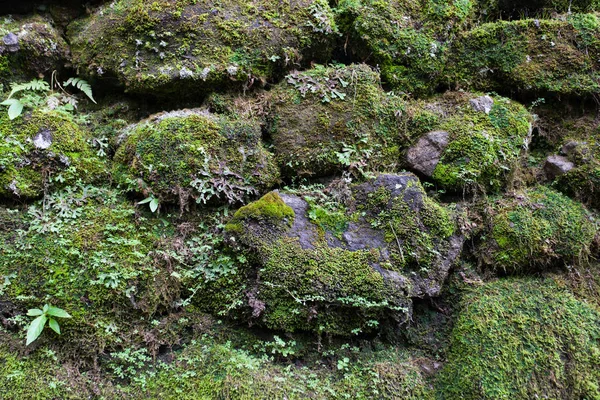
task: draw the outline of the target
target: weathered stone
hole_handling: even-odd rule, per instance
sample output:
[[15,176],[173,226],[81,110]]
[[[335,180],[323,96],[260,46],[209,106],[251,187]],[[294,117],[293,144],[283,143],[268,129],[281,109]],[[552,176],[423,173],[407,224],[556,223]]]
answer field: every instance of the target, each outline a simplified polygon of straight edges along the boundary
[[433,131],[420,138],[415,146],[411,147],[407,153],[407,162],[410,168],[420,172],[429,177],[431,177],[440,159],[442,153],[448,144],[448,132],[442,131]]
[[484,112],[488,115],[493,107],[494,101],[492,97],[486,95],[473,99],[470,100],[470,103],[474,110],[480,112]]
[[11,32],[4,36],[2,40],[6,50],[10,52],[15,52],[19,50],[19,40],[18,36]]
[[33,139],[33,143],[36,148],[39,149],[45,149],[49,148],[52,144],[52,135],[50,130],[45,128],[45,129],[40,130],[37,134]]
[[[298,329],[320,330],[325,321],[330,321],[327,331],[345,335],[354,328],[366,329],[363,318],[382,319],[387,315],[400,323],[410,318],[413,298],[433,297],[439,295],[450,268],[460,255],[464,238],[455,231],[454,224],[447,210],[427,197],[416,176],[407,173],[396,175],[383,174],[362,184],[350,187],[354,200],[346,208],[340,204],[338,210],[327,210],[315,203],[312,196],[304,198],[296,194],[281,194],[274,192],[238,211],[226,229],[235,236],[234,244],[256,263],[258,279],[252,290],[252,304],[248,304],[254,311],[257,301],[265,304],[260,319],[261,323],[272,328],[293,330]],[[285,319],[278,314],[287,308]],[[310,299],[298,304],[298,299]]]
[[553,179],[560,175],[564,175],[575,167],[574,163],[572,162],[566,157],[558,155],[552,155],[547,157],[543,168],[548,178]]

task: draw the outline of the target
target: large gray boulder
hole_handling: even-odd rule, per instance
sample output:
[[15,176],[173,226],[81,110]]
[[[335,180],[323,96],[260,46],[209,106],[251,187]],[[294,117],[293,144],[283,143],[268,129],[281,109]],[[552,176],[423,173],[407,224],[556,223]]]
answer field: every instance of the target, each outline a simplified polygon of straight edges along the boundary
[[332,188],[327,198],[316,192],[303,194],[271,192],[259,200],[240,209],[226,227],[233,247],[247,255],[257,267],[250,291],[255,321],[270,328],[289,330],[311,330],[345,335],[353,332],[370,330],[380,323],[391,320],[400,325],[410,320],[412,313],[412,299],[431,297],[439,295],[450,268],[461,253],[463,238],[456,231],[453,219],[447,209],[427,197],[417,178],[412,173],[395,175],[381,175],[362,184],[349,187],[353,197],[344,204],[336,203]]

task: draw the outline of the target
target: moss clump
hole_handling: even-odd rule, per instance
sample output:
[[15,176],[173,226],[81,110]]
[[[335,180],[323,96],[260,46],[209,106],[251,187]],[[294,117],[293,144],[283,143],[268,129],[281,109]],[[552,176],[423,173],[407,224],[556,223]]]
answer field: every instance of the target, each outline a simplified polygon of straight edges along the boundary
[[391,317],[394,311],[401,315],[409,312],[409,305],[405,294],[393,285],[384,281],[383,276],[371,266],[381,258],[377,250],[349,251],[339,248],[328,248],[325,243],[316,243],[315,248],[311,250],[303,249],[298,242],[292,239],[282,239],[272,244],[266,260],[259,272],[259,283],[257,293],[265,305],[262,321],[266,327],[291,332],[305,330],[341,335],[349,335],[353,332],[371,331],[387,318]]
[[226,229],[229,231],[237,231],[241,228],[240,224],[245,220],[250,219],[257,221],[265,221],[276,225],[288,223],[292,222],[295,215],[292,208],[285,204],[277,192],[270,192],[258,200],[240,208],[234,215],[231,221],[227,224]]
[[600,398],[600,348],[598,340],[600,336],[600,315],[586,304],[577,300],[570,294],[547,281],[506,279],[471,288],[462,300],[462,309],[454,326],[448,358],[448,362],[439,376],[438,385],[440,396],[445,399],[529,399],[538,397],[555,398]]
[[480,99],[482,95],[453,92],[449,92],[434,100],[420,101],[411,105],[407,111],[410,116],[406,123],[406,135],[415,135],[408,139],[413,140],[416,135],[434,131],[443,131],[448,133],[448,145],[441,151],[441,156],[431,176],[446,188],[456,190],[460,189],[498,191],[504,187],[522,151],[528,144],[533,119],[527,110],[520,104],[499,96],[492,96],[493,104],[489,112],[477,111],[470,102]]
[[528,93],[548,93],[574,95],[588,95],[600,91],[598,70],[600,55],[599,21],[597,14],[576,14],[563,19],[500,21],[481,25],[457,38],[446,72],[448,82],[460,88],[473,88],[486,91],[491,90],[505,91],[507,87],[517,91]]
[[502,198],[492,201],[486,212],[489,219],[489,231],[486,235],[486,239],[478,251],[481,260],[495,269],[510,272],[521,272],[533,268],[545,267],[552,264],[580,264],[588,258],[591,246],[598,228],[591,214],[580,204],[559,193],[545,187],[540,187],[516,194],[509,198]]
[[216,2],[211,0],[189,1],[163,0],[151,2],[140,0],[120,0],[101,7],[89,17],[70,25],[69,36],[75,64],[88,73],[101,76],[104,72],[116,75],[129,91],[159,95],[189,93],[191,88],[203,90],[220,89],[227,86],[248,87],[278,76],[281,71],[287,70],[297,63],[328,56],[332,40],[338,32],[328,2],[321,0],[305,0],[295,3],[274,3],[270,1],[250,2],[242,0],[231,0]]
[[50,331],[39,338],[40,342],[58,342],[65,353],[76,352],[83,362],[127,338],[135,342],[131,335],[136,324],[144,324],[144,318],[169,309],[179,295],[179,283],[162,266],[152,254],[157,243],[168,236],[168,222],[162,223],[136,215],[136,210],[112,190],[85,186],[69,188],[46,196],[44,204],[34,203],[19,215],[17,228],[0,231],[0,276],[10,277],[3,288],[1,298],[17,304],[19,309],[38,308],[46,302],[67,310],[74,318],[60,321],[62,332],[60,337]]
[[[52,21],[45,17],[38,15],[26,17],[16,17],[8,16],[0,19],[0,37],[2,41],[0,52],[0,83],[6,84],[11,81],[26,81],[34,78],[38,78],[42,75],[49,76],[53,71],[62,69],[68,58],[69,51],[68,46],[58,30],[53,27]],[[10,37],[9,46],[5,45],[4,38]],[[14,40],[18,44],[12,44]]]
[[281,84],[271,92],[272,112],[270,116],[270,131],[276,156],[285,176],[324,176],[347,169],[361,177],[368,170],[393,170],[397,163],[398,154],[397,132],[400,126],[399,119],[405,104],[399,97],[386,94],[380,87],[379,75],[365,64],[346,66],[337,65],[328,67],[318,66],[305,72],[295,72],[287,76],[287,82]]
[[398,191],[396,187],[376,186],[370,189],[365,199],[359,198],[358,208],[366,214],[365,221],[372,227],[380,229],[384,232],[384,238],[388,245],[389,261],[384,267],[390,270],[406,273],[412,271],[421,276],[427,276],[435,271],[443,261],[441,254],[446,254],[450,245],[448,241],[450,237],[454,235],[456,230],[453,218],[447,208],[428,198],[423,188],[415,177],[410,174],[405,175],[410,178],[404,186],[400,195],[396,193],[392,196],[392,190]]
[[133,127],[127,132],[128,136],[115,155],[117,180],[131,188],[144,193],[149,193],[164,202],[179,201],[180,205],[185,206],[189,198],[205,204],[210,201],[220,201],[230,203],[237,203],[271,186],[277,181],[279,172],[270,155],[262,146],[260,127],[253,121],[215,116],[202,111],[187,111],[182,111],[158,115]]
[[54,112],[43,113],[36,111],[29,115],[24,115],[10,122],[4,111],[0,116],[0,196],[7,197],[35,198],[41,196],[47,188],[59,187],[77,182],[87,183],[96,181],[107,175],[104,164],[96,155],[87,142],[88,137],[84,131],[67,117]]
[[443,1],[435,0],[421,1],[399,0],[388,1],[364,0],[344,0],[338,6],[342,27],[349,31],[351,40],[349,48],[358,59],[370,59],[381,67],[383,80],[391,85],[396,91],[419,95],[432,93],[439,83],[440,73],[445,67],[450,39],[471,19],[474,2],[470,0]]

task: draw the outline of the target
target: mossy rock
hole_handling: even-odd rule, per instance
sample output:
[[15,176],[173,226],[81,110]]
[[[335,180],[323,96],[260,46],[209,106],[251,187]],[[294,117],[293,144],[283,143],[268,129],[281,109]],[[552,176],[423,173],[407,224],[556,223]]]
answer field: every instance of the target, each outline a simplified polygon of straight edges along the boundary
[[383,81],[388,84],[397,92],[409,93],[415,95],[432,94],[440,83],[441,73],[445,67],[449,47],[453,38],[472,18],[475,2],[471,0],[456,0],[450,1],[428,0],[417,1],[405,0],[345,0],[339,2],[337,10],[340,15],[340,28],[348,33],[348,40],[344,46],[345,50],[351,52],[356,59],[366,60],[381,67]]
[[0,19],[0,83],[7,85],[9,81],[17,81],[28,80],[42,76],[49,77],[53,71],[62,69],[69,58],[69,48],[62,36],[53,26],[51,19],[38,15],[27,17],[7,16]]
[[402,326],[411,316],[412,297],[438,296],[449,269],[460,253],[463,239],[456,233],[452,216],[448,209],[427,198],[416,177],[411,174],[399,175],[381,175],[351,189],[354,198],[348,206],[314,192],[298,195],[272,192],[258,201],[239,209],[224,229],[234,237],[230,242],[231,248],[246,255],[251,264],[260,266],[248,276],[257,276],[248,288],[247,302],[252,311],[252,320],[269,328],[292,332],[306,330],[343,335],[371,330],[391,321]]
[[569,265],[585,263],[590,255],[591,246],[598,231],[597,221],[581,204],[570,199],[564,195],[543,186],[534,188],[490,201],[485,211],[488,229],[485,234],[485,240],[476,252],[483,263],[497,270],[513,273],[529,271],[533,269],[546,268],[553,265]]
[[455,41],[446,72],[448,83],[458,88],[506,92],[507,90],[532,95],[592,95],[600,90],[599,78],[600,40],[599,30],[600,24],[597,14],[574,14],[563,18],[551,19],[529,19],[513,21],[500,21],[481,25],[459,36]]
[[204,204],[211,202],[238,203],[269,188],[276,183],[279,177],[279,171],[271,156],[262,145],[260,127],[256,121],[230,118],[211,114],[204,110],[182,110],[168,113],[157,114],[125,130],[123,142],[115,154],[115,174],[119,182],[136,191],[153,196],[161,202],[178,202],[183,209],[191,199]]
[[79,182],[87,183],[94,182],[108,175],[104,163],[96,154],[88,143],[88,134],[67,117],[57,113],[35,111],[30,114],[25,114],[11,121],[4,111],[0,116],[0,196],[7,198],[33,198],[41,196],[46,190]]
[[[407,117],[401,135],[406,141],[414,143],[405,157],[406,166],[428,175],[444,187],[455,190],[496,191],[504,188],[522,153],[529,141],[533,119],[529,112],[521,104],[499,96],[486,96],[476,93],[448,92],[442,96],[426,100],[413,102],[407,109]],[[419,154],[425,151],[418,149],[424,144],[416,138],[425,139],[434,132],[445,134],[444,143],[438,143],[435,155]],[[410,154],[416,152],[415,160],[411,160]],[[427,168],[417,165],[425,163]]]
[[405,102],[398,97],[385,93],[381,87],[379,74],[363,63],[349,66],[336,65],[327,67],[321,66],[302,72],[294,72],[287,76],[287,81],[280,84],[269,93],[272,106],[270,116],[270,132],[276,157],[284,175],[319,177],[346,170],[362,176],[367,170],[393,171],[398,161],[398,151],[397,132],[400,126],[400,118]]
[[230,86],[238,88],[256,86],[276,77],[300,62],[305,64],[314,59],[328,59],[332,41],[337,35],[337,30],[329,4],[322,0],[303,0],[296,3],[250,2],[239,0],[216,2],[211,0],[191,1],[164,0],[151,2],[140,0],[120,0],[101,7],[90,16],[70,25],[69,36],[75,65],[85,74],[96,76],[116,76],[128,91],[155,95],[184,94],[197,97],[197,91],[205,92]]
[[549,280],[506,279],[471,287],[464,296],[452,334],[448,360],[438,379],[439,398],[448,399],[522,399],[542,398],[565,399],[581,398],[592,399],[600,398],[600,314],[584,302],[578,301],[568,292],[559,288]]
[[160,241],[168,239],[171,234],[168,221],[149,220],[143,217],[113,189],[79,186],[48,194],[43,202],[36,203],[21,211],[14,211],[1,214],[0,219],[15,225],[15,229],[3,229],[0,233],[0,275],[6,278],[0,298],[13,303],[21,309],[39,308],[46,303],[65,309],[73,318],[60,320],[62,333],[60,337],[47,330],[38,342],[56,342],[62,353],[72,356],[76,353],[84,360],[95,357],[106,348],[112,348],[127,337],[136,345],[133,332],[136,324],[143,325],[146,317],[172,310],[172,306],[180,297],[180,283],[153,252]]
[[593,116],[587,115],[577,118],[566,118],[561,121],[560,132],[565,134],[559,138],[561,144],[559,152],[565,156],[572,164],[573,168],[561,175],[557,176],[553,183],[554,188],[596,209],[600,209],[600,128]]

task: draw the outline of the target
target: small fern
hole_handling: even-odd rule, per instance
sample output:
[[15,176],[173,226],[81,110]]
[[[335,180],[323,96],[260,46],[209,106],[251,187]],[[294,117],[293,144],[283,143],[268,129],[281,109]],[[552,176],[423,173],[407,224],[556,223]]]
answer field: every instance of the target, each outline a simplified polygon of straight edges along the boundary
[[70,85],[82,91],[90,100],[96,104],[96,102],[93,97],[92,88],[90,84],[86,81],[80,78],[76,77],[72,77],[67,80],[63,85],[65,87]]
[[7,99],[11,99],[12,96],[17,93],[23,91],[41,91],[46,92],[50,91],[50,85],[46,81],[39,79],[35,79],[25,83],[16,84],[16,83],[11,84],[11,91]]

